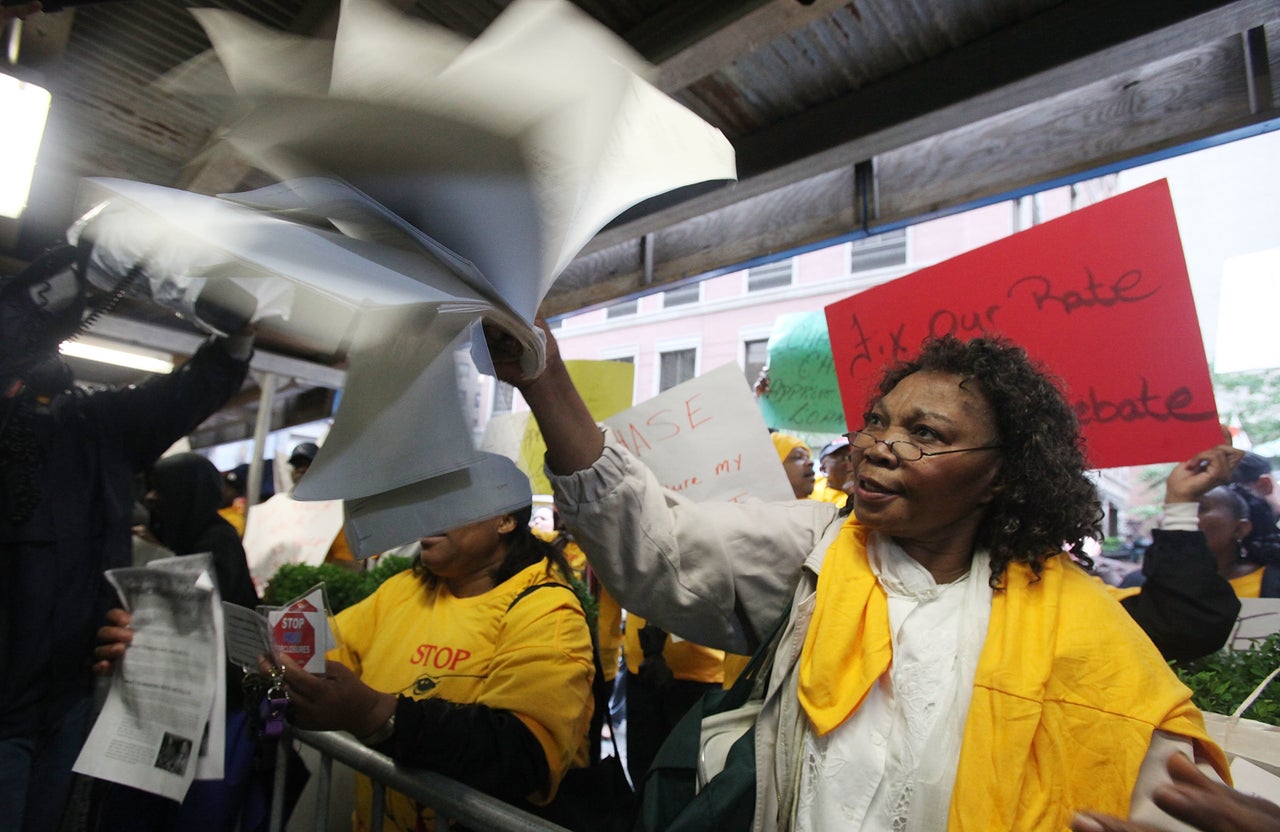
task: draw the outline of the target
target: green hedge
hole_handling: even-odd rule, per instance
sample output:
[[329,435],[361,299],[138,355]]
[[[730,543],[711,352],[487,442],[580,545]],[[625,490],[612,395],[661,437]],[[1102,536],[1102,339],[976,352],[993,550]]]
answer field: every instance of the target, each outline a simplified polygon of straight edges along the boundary
[[414,558],[388,555],[382,557],[374,569],[366,571],[356,571],[333,564],[323,564],[316,566],[293,564],[282,566],[271,579],[264,594],[263,603],[272,606],[280,606],[298,597],[322,581],[326,586],[326,594],[332,613],[336,613],[358,602],[374,592],[384,581],[414,564]]
[[[1280,665],[1280,633],[1275,633],[1248,650],[1236,651],[1225,649],[1196,661],[1174,664],[1174,669],[1185,684],[1192,689],[1194,702],[1204,711],[1230,715],[1266,677]],[[1280,677],[1271,683],[1242,716],[1273,725],[1280,725]]]

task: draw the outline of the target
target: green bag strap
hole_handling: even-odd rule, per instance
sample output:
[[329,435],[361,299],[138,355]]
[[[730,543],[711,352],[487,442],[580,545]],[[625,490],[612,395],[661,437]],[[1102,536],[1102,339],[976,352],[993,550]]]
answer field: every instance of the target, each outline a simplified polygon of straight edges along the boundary
[[749,700],[771,668],[779,639],[790,617],[791,609],[789,604],[763,641],[758,645],[744,671],[729,689],[709,691],[682,717],[666,739],[637,790],[640,795],[640,812],[637,829],[647,832],[717,832],[750,828],[754,809],[755,779],[755,725],[751,727],[730,749],[724,770],[709,782],[701,793],[696,790],[696,773],[702,722],[706,717],[740,708]]

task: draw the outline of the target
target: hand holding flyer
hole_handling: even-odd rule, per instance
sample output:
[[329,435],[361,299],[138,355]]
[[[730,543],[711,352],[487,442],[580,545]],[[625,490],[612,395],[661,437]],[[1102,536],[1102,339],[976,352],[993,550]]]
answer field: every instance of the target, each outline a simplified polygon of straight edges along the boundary
[[217,594],[209,575],[207,555],[154,561],[150,567],[111,570],[106,573],[132,617],[133,640],[114,677],[106,703],[74,767],[76,772],[134,787],[181,801],[195,777],[222,777],[223,745],[222,697],[225,668],[221,646],[221,616],[216,604]]
[[228,623],[226,641],[228,660],[251,673],[258,670],[260,658],[265,657],[273,665],[280,665],[279,656],[287,656],[305,670],[319,674],[325,671],[325,654],[339,644],[323,585],[318,584],[299,597],[280,607],[261,607],[255,612],[228,604],[223,604]]
[[324,596],[324,587],[321,583],[301,597],[282,607],[268,610],[266,619],[269,626],[273,654],[287,656],[305,670],[315,674],[323,674],[325,670],[325,657],[329,650],[337,646],[335,631],[331,625],[327,602]]

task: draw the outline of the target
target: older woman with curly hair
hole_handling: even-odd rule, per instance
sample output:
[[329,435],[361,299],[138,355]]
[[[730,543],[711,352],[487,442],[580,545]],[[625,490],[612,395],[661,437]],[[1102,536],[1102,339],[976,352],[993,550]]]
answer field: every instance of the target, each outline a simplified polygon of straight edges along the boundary
[[551,339],[547,369],[535,378],[521,378],[509,338],[491,333],[490,345],[500,377],[520,387],[542,429],[558,508],[603,582],[624,606],[682,637],[737,653],[751,652],[751,637],[786,615],[755,729],[756,794],[734,815],[755,829],[973,830],[1065,828],[1079,808],[1142,819],[1159,816],[1150,792],[1169,778],[1163,762],[1177,750],[1226,776],[1225,758],[1204,733],[1200,714],[1149,639],[1107,592],[1064,554],[1097,530],[1099,511],[1071,409],[1051,380],[1018,347],[993,339],[928,341],[916,359],[889,370],[851,440],[856,483],[845,511],[817,502],[699,504],[663,489],[641,462],[600,434],[573,387]]

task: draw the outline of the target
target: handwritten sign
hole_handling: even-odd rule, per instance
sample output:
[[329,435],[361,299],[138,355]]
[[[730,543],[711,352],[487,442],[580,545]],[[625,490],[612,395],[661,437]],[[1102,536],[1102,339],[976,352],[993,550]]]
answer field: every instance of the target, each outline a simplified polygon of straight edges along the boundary
[[825,315],[820,312],[782,314],[776,319],[768,345],[769,393],[757,399],[766,424],[774,428],[813,433],[842,433],[846,430],[843,405],[833,359]]
[[252,579],[260,596],[279,567],[286,564],[320,565],[343,524],[343,504],[341,500],[315,501],[299,501],[286,494],[279,494],[249,510],[243,544]]
[[761,416],[739,366],[731,363],[670,389],[637,406],[604,421],[612,437],[643,461],[663,485],[695,500],[739,500],[750,497],[773,501],[795,499]]
[[[547,447],[536,422],[527,412],[497,415],[487,425],[480,449],[509,457],[528,476],[535,494],[551,494],[551,487],[542,468]],[[632,405],[634,385],[634,366],[627,362],[611,361],[565,360],[565,367],[594,419],[601,421]]]
[[1081,422],[1090,463],[1098,468],[1182,460],[1221,441],[1215,402],[1168,186],[1163,180],[1070,214],[826,307],[837,375],[850,428],[866,406],[884,367],[915,354],[926,338],[951,334],[963,339],[998,334],[1017,342],[1058,377]]

